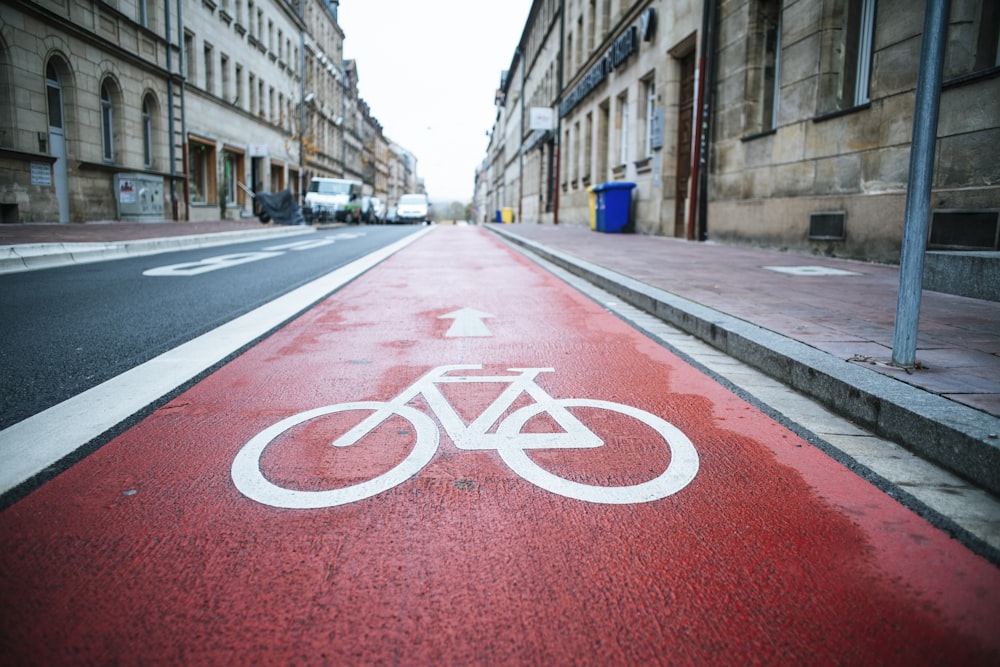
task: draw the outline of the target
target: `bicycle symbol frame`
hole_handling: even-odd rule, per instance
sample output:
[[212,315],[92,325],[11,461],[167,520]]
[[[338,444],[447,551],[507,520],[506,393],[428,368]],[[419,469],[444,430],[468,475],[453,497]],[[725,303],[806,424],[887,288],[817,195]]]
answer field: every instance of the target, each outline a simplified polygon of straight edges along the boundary
[[[431,417],[406,404],[421,395],[457,448],[465,450],[496,450],[507,466],[526,480],[553,493],[588,502],[608,504],[626,504],[656,501],[680,491],[694,479],[699,469],[699,457],[689,438],[672,424],[653,414],[627,405],[595,399],[553,398],[535,380],[540,373],[554,372],[554,368],[508,368],[517,375],[448,375],[457,371],[482,370],[482,365],[462,365],[437,366],[389,401],[350,402],[325,406],[295,414],[269,427],[250,439],[238,452],[231,466],[231,479],[242,494],[259,503],[281,508],[314,509],[356,502],[395,487],[417,474],[435,456],[441,433]],[[373,479],[343,488],[316,491],[284,488],[273,483],[261,472],[260,461],[265,449],[279,436],[299,424],[331,414],[359,410],[373,413],[335,440],[331,446],[344,447],[352,446],[390,417],[397,414],[412,425],[416,440],[411,452],[396,466]],[[542,468],[527,455],[525,450],[593,448],[604,446],[604,442],[567,409],[577,407],[601,409],[626,415],[652,428],[670,447],[670,461],[663,473],[652,479],[635,485],[610,487],[586,484],[562,478]],[[492,403],[467,426],[437,385],[455,383],[504,383],[508,385]],[[520,433],[529,419],[545,412],[564,430],[558,433]],[[523,393],[536,401],[505,416],[492,434],[489,430]]]

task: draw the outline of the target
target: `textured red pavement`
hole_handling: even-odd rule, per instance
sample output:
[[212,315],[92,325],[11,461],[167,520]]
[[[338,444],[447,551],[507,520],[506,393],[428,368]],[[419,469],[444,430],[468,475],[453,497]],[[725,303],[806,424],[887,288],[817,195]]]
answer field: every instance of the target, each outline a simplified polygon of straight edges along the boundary
[[[1000,571],[593,303],[476,228],[440,228],[340,291],[0,515],[0,651],[11,664],[674,664],[999,664]],[[595,398],[639,407],[672,422],[692,439],[701,467],[691,484],[663,500],[643,504],[604,505],[571,500],[532,485],[503,465],[496,451],[460,451],[443,435],[436,455],[424,469],[395,488],[356,503],[316,510],[279,510],[241,496],[230,478],[230,465],[243,444],[267,427],[297,412],[333,403],[390,399],[434,366],[482,363],[491,374],[515,367],[552,366],[538,381],[553,396]],[[329,448],[332,423],[319,419],[278,440],[264,458],[265,474],[283,484],[307,488],[371,477],[401,458],[412,433],[398,418],[352,449]],[[661,471],[668,453],[648,433],[620,423],[591,423],[610,443],[603,449],[531,453],[549,470],[595,484],[647,479]],[[491,313],[489,338],[448,338],[445,315],[465,306]],[[493,398],[485,388],[450,387],[449,398],[467,420]]]
[[[503,230],[567,253],[812,346],[841,358],[983,411],[1000,417],[1000,303],[924,290],[922,295],[917,355],[922,367],[910,372],[891,366],[899,269],[893,266],[753,248],[688,242],[678,239],[627,234],[598,234],[578,225],[502,225]],[[792,275],[771,270],[767,266],[791,267],[812,266],[847,271],[852,275]]]

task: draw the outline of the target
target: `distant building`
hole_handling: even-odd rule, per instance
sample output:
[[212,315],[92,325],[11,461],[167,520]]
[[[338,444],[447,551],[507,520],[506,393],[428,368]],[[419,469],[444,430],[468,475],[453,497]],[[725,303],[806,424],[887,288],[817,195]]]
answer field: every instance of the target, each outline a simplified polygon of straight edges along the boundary
[[114,3],[64,3],[49,1],[7,0],[0,15],[0,222],[81,222],[97,220],[201,220],[253,216],[253,193],[289,189],[301,196],[311,175],[352,176],[363,180],[375,194],[387,196],[394,156],[377,120],[357,93],[357,67],[343,63],[344,34],[337,22],[337,2],[325,0],[239,0]]

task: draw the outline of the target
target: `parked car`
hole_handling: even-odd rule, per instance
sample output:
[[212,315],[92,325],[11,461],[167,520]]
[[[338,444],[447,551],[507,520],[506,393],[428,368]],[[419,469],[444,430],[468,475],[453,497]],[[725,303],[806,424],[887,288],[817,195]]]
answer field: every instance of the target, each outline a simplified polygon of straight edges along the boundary
[[400,199],[397,206],[396,215],[398,222],[405,223],[420,223],[429,224],[431,221],[432,209],[431,204],[428,198],[425,194],[404,194]]
[[372,196],[364,196],[362,202],[362,219],[365,223],[374,224],[381,224],[385,222],[386,213],[385,206],[380,198]]
[[397,208],[394,206],[388,206],[385,217],[385,222],[388,224],[394,224],[398,222],[397,212]]

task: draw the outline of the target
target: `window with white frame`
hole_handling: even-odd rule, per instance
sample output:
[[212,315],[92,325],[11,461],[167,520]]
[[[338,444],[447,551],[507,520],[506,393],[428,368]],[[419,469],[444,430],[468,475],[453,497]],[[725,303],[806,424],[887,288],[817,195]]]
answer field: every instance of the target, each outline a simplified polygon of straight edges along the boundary
[[628,120],[629,108],[627,92],[618,97],[616,120],[616,128],[618,135],[618,163],[622,165],[626,164],[628,159],[629,119]]
[[644,117],[643,127],[644,131],[643,144],[644,149],[643,156],[647,158],[652,156],[653,152],[653,142],[656,102],[655,79],[651,74],[642,81],[645,102],[644,109]]
[[841,108],[855,107],[867,104],[870,100],[869,93],[875,13],[875,0],[848,0],[844,20],[844,70],[842,76]]

